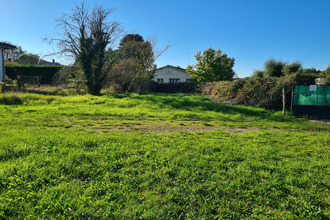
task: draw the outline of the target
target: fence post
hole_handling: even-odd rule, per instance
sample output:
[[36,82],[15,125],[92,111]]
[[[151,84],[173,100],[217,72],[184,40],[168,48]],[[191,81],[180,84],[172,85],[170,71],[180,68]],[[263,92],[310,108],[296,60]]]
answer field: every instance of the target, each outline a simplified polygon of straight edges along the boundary
[[293,103],[294,89],[294,84],[291,89],[292,89],[291,94],[291,99],[290,112],[292,114]]
[[286,99],[285,90],[286,89],[282,88],[282,96],[283,108],[282,113],[285,114]]

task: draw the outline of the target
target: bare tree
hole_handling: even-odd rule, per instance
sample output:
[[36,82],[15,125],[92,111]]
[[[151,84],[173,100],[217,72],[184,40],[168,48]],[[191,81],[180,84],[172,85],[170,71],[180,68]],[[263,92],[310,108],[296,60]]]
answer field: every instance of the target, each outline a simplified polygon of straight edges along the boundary
[[58,25],[62,30],[62,32],[59,39],[50,39],[50,42],[56,42],[59,49],[59,53],[73,57],[77,63],[81,66],[83,72],[86,78],[88,93],[95,95],[99,95],[102,88],[106,81],[108,73],[114,65],[115,61],[112,56],[108,57],[106,52],[107,48],[111,47],[118,38],[121,31],[119,23],[115,21],[109,21],[109,18],[113,11],[113,9],[106,9],[101,6],[96,6],[90,11],[84,2],[74,7],[71,14],[65,14],[57,20]]

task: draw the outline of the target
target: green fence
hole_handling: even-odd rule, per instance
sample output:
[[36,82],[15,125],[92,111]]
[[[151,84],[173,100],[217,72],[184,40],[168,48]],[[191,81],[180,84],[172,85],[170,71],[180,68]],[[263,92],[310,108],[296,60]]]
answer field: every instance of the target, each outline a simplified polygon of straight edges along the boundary
[[293,99],[293,103],[291,103],[295,106],[330,106],[330,86],[295,86],[294,90]]

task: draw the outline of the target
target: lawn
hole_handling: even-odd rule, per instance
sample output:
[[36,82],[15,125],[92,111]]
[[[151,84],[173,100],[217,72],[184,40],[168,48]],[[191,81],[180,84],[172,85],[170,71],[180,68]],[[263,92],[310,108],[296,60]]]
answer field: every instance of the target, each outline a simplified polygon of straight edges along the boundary
[[330,129],[329,125],[310,122],[304,118],[297,119],[291,116],[252,107],[223,105],[214,103],[205,96],[178,94],[149,94],[145,95],[127,94],[112,94],[97,97],[86,95],[55,96],[19,93],[0,94],[0,219],[220,219],[329,219],[330,195],[329,196]]

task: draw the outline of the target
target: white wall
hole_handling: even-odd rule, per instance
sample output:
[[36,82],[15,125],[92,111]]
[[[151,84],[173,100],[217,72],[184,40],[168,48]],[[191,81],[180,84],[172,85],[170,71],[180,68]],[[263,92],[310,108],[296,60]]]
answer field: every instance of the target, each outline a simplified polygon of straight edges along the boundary
[[0,82],[4,82],[5,80],[5,68],[4,63],[3,50],[4,49],[0,48]]
[[153,80],[157,82],[157,79],[162,78],[164,83],[169,83],[171,78],[174,79],[178,78],[181,80],[178,82],[187,82],[187,79],[191,79],[193,78],[184,71],[171,67],[164,67],[166,68],[161,68],[157,70],[156,71]]

